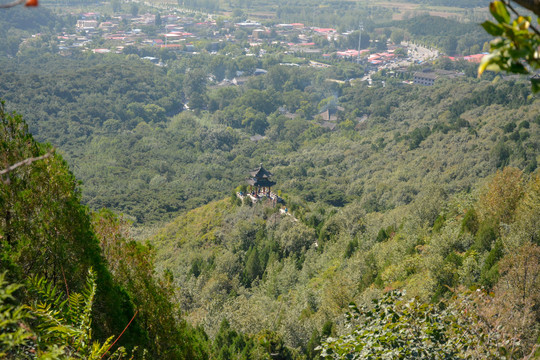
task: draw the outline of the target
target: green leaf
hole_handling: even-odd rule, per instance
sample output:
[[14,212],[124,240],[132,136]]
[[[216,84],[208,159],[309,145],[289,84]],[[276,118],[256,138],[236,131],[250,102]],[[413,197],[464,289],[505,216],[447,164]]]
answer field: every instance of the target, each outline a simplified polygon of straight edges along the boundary
[[489,21],[486,21],[480,25],[491,35],[496,36],[500,36],[504,34],[504,29],[500,26],[494,23]]
[[498,54],[490,54],[483,57],[479,66],[478,71],[478,76],[481,76],[484,71],[491,65],[495,63],[498,59],[499,58]]
[[499,23],[506,23],[506,24],[510,23],[510,19],[511,19],[510,15],[504,2],[500,1],[494,1],[490,4],[489,8],[492,15]]

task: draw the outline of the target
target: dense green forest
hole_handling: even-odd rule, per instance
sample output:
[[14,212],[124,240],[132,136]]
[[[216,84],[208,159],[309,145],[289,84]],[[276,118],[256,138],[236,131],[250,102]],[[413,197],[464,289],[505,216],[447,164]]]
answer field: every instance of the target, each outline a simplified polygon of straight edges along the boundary
[[282,339],[269,331],[255,336],[238,333],[224,320],[215,338],[209,339],[203,328],[195,328],[185,321],[179,308],[172,273],[155,271],[153,246],[131,240],[128,223],[108,210],[92,212],[80,203],[80,190],[79,185],[60,156],[50,146],[35,142],[20,114],[6,113],[2,102],[0,108],[2,157],[0,161],[5,169],[14,164],[31,159],[29,163],[2,174],[0,185],[0,308],[1,312],[0,357],[10,359],[100,359],[106,356],[117,358],[188,359],[218,358],[229,351],[237,351],[247,359],[267,359],[275,351],[292,356],[293,351],[285,347]]
[[[538,166],[540,143],[540,100],[531,93],[528,79],[489,73],[478,80],[475,64],[441,58],[431,64],[371,74],[371,83],[358,81],[371,68],[368,64],[314,54],[286,53],[280,45],[264,44],[257,55],[246,50],[248,33],[238,33],[238,41],[215,45],[208,40],[194,41],[195,52],[179,52],[128,44],[122,54],[97,54],[76,50],[60,56],[56,34],[76,20],[44,9],[41,14],[15,8],[12,16],[0,15],[0,117],[0,357],[11,359],[131,358],[138,359],[342,359],[346,358],[519,359],[539,357],[540,332],[540,177]],[[489,38],[477,25],[428,16],[390,22],[391,9],[345,2],[327,3],[281,1],[277,21],[304,21],[355,28],[359,13],[374,20],[366,21],[366,47],[373,51],[384,51],[389,39],[406,39],[443,49],[447,54],[476,53]],[[246,191],[248,172],[261,163],[271,171],[283,203],[241,201],[235,192]],[[227,6],[237,21],[254,9],[268,11],[254,2],[185,1],[184,6],[213,10]],[[428,87],[410,84],[415,72],[452,71]],[[358,35],[332,42],[318,39],[324,51],[356,47]],[[307,67],[312,58],[332,66],[325,68]],[[322,120],[325,111],[337,114],[330,125]],[[483,1],[453,4],[464,7],[485,6]],[[144,59],[145,55],[159,58],[160,67]],[[244,83],[237,86],[223,80],[235,77]],[[268,72],[255,77],[255,69],[264,69]],[[417,1],[434,6],[438,1]]]
[[19,49],[20,44],[23,42],[23,38],[25,38],[40,31],[49,34],[54,30],[58,30],[64,27],[74,24],[73,17],[67,15],[63,17],[54,16],[50,10],[40,8],[37,12],[17,7],[8,12],[4,11],[0,12],[0,52],[9,56],[15,56]]
[[[116,216],[105,211],[92,215],[86,207],[80,204],[80,188],[61,156],[53,152],[51,156],[28,166],[22,166],[2,176],[0,192],[0,241],[2,281],[2,321],[1,353],[11,359],[31,358],[32,350],[37,356],[72,355],[84,350],[69,342],[70,337],[76,337],[74,327],[80,326],[82,346],[89,347],[92,341],[103,340],[120,333],[137,310],[139,315],[119,343],[127,347],[142,346],[152,357],[171,358],[202,358],[204,354],[196,339],[205,337],[177,317],[176,306],[172,301],[170,285],[155,274],[149,247],[129,240],[123,236]],[[26,159],[50,153],[50,146],[35,142],[20,115],[6,113],[2,104],[0,108],[2,157],[2,168]],[[64,289],[68,292],[84,294],[85,306],[91,307],[85,313],[94,320],[83,320],[82,314],[75,312],[74,307],[83,306],[81,297],[70,298],[69,306],[59,294]],[[24,308],[10,310],[15,298],[19,301],[33,304],[31,313],[24,316]],[[29,284],[16,292],[4,287],[5,282]],[[93,269],[89,289],[85,285],[89,269]],[[155,342],[159,337],[171,344],[166,347]],[[29,276],[36,276],[31,286]],[[27,321],[27,327],[19,324],[23,320]],[[32,321],[37,317],[41,322]]]
[[[109,206],[129,215],[141,213],[140,222],[167,218],[179,210],[193,208],[208,201],[223,198],[244,181],[247,171],[262,161],[273,172],[293,217],[281,217],[272,206],[239,206],[236,200],[223,200],[201,207],[175,220],[149,242],[155,247],[158,273],[166,273],[177,292],[171,295],[191,324],[201,325],[211,339],[219,339],[223,331],[252,345],[227,349],[235,353],[257,351],[268,338],[288,356],[312,356],[322,339],[344,330],[340,317],[351,300],[367,304],[386,288],[407,288],[408,294],[426,302],[448,297],[449,290],[479,285],[498,290],[498,263],[515,248],[528,245],[516,232],[532,231],[531,240],[535,242],[537,204],[527,205],[532,213],[522,210],[521,199],[534,199],[540,109],[536,99],[529,97],[529,84],[497,79],[493,83],[469,78],[441,82],[433,88],[406,87],[390,81],[386,86],[336,86],[303,80],[302,73],[278,67],[266,76],[254,78],[245,89],[213,88],[203,92],[200,112],[183,112],[170,118],[164,115],[133,123],[117,121],[118,129],[107,128],[103,122],[89,127],[88,138],[70,140],[71,133],[58,134],[59,148],[71,155],[80,146],[81,157],[69,156],[78,172],[86,166],[93,177],[84,180],[88,191],[94,182]],[[329,132],[316,123],[318,110],[333,102],[342,106],[337,131]],[[49,127],[45,117],[33,122],[42,136],[64,124]],[[274,71],[292,81],[288,92],[279,81],[273,82]],[[520,355],[535,342],[523,333],[525,347],[514,350]],[[279,113],[278,105],[298,114],[294,120]],[[508,168],[484,185],[481,180],[510,165],[521,169]],[[261,131],[267,138],[254,143],[248,136]],[[365,116],[368,120],[356,127],[356,118]],[[516,188],[498,190],[505,183]],[[110,171],[122,163],[122,172]],[[141,68],[158,69],[142,63]],[[104,187],[105,180],[116,185]],[[490,326],[481,322],[473,326]],[[88,68],[77,73],[88,74]]]
[[[105,207],[124,213],[139,223],[162,221],[185,209],[190,209],[226,194],[243,182],[246,172],[261,161],[273,168],[281,189],[304,201],[339,206],[358,200],[369,210],[384,210],[409,202],[424,188],[422,181],[445,180],[439,185],[446,191],[457,191],[471,186],[477,177],[483,177],[504,165],[517,165],[530,172],[536,169],[537,101],[528,97],[528,84],[503,81],[492,84],[468,78],[443,82],[434,88],[407,88],[387,78],[387,87],[346,86],[324,80],[330,78],[347,78],[348,67],[325,70],[285,68],[268,61],[269,74],[251,79],[245,87],[207,88],[193,85],[205,80],[199,71],[187,70],[196,62],[214,72],[219,70],[213,61],[204,62],[205,56],[185,58],[166,70],[138,60],[112,56],[104,60],[93,55],[72,60],[55,56],[42,58],[40,71],[24,72],[7,62],[2,73],[1,93],[13,110],[34,109],[27,116],[30,128],[40,140],[48,141],[59,148],[84,184],[83,200],[94,209]],[[338,132],[330,132],[316,122],[318,112],[339,103],[345,109],[339,116]],[[439,166],[428,174],[415,164],[426,157]],[[184,102],[199,110],[199,115],[181,111]],[[267,136],[256,144],[248,138],[257,133]],[[355,122],[364,115],[368,119],[357,132]],[[294,119],[284,116],[283,109],[296,114]],[[240,58],[230,66],[245,66]],[[445,98],[449,90],[454,92],[453,98]]]
[[[180,288],[179,299],[191,323],[204,324],[210,335],[217,332],[221,317],[248,334],[270,329],[281,335],[287,345],[309,353],[322,337],[342,333],[348,329],[340,316],[352,301],[366,305],[389,289],[405,289],[408,299],[415,298],[421,302],[438,301],[442,298],[452,297],[447,306],[455,307],[452,320],[462,325],[471,336],[467,341],[476,338],[473,334],[486,333],[491,337],[508,340],[509,358],[520,358],[528,354],[538,338],[536,330],[531,332],[537,319],[538,278],[540,250],[538,246],[538,175],[527,176],[515,168],[504,168],[478,187],[449,196],[435,186],[412,203],[384,212],[367,211],[357,202],[341,208],[291,206],[297,219],[279,214],[272,206],[230,206],[230,200],[223,200],[192,211],[171,223],[152,241],[158,250],[158,265],[172,272]],[[485,358],[499,346],[492,340],[475,348],[477,358]],[[459,319],[465,308],[471,315],[471,319]],[[466,291],[475,288],[488,290],[489,294]],[[470,350],[465,347],[457,358]],[[446,325],[444,332],[452,329]]]

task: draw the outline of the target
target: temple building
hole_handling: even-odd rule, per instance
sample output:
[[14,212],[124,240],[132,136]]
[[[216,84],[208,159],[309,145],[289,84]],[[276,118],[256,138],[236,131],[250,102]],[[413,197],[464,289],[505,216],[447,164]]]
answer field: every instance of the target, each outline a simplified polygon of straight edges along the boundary
[[265,170],[261,162],[259,167],[249,173],[250,175],[249,179],[247,180],[248,188],[247,194],[237,193],[237,196],[243,200],[245,197],[249,197],[253,203],[259,202],[264,199],[270,199],[273,203],[281,202],[281,198],[277,194],[272,191],[272,187],[277,183],[271,180],[271,178],[274,175],[267,170]]
[[268,171],[263,167],[261,162],[260,167],[250,172],[250,177],[247,181],[248,185],[257,193],[271,193],[271,187],[277,184],[269,179],[274,175]]

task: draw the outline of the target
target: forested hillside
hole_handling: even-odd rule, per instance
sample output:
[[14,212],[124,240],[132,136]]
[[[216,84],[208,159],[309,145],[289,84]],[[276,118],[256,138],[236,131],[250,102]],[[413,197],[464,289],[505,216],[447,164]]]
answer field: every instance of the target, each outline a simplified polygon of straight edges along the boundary
[[[506,341],[507,350],[517,358],[529,354],[539,335],[534,327],[537,317],[538,278],[540,254],[538,243],[538,215],[539,177],[526,175],[518,169],[507,167],[466,191],[446,197],[436,186],[431,193],[422,195],[416,202],[384,212],[367,211],[356,202],[339,209],[326,206],[312,207],[294,207],[293,217],[280,214],[273,206],[231,206],[236,200],[222,200],[192,211],[171,223],[152,241],[158,250],[158,266],[172,272],[179,287],[178,300],[191,322],[204,325],[211,336],[218,331],[221,319],[225,319],[236,328],[248,333],[257,334],[269,329],[277,332],[287,345],[311,355],[321,338],[347,331],[342,315],[352,300],[364,306],[390,289],[404,289],[409,300],[414,297],[421,302],[435,301],[454,295],[451,305],[460,309],[457,316],[463,316],[464,307],[470,312],[469,324],[455,318],[472,336],[485,332],[497,339],[476,344],[476,355],[482,358]],[[489,291],[486,299],[481,291],[469,293],[467,289],[478,289]]]
[[[540,356],[540,169],[540,100],[531,91],[530,78],[491,73],[477,78],[477,65],[460,55],[478,54],[490,38],[473,20],[483,16],[484,0],[447,4],[438,0],[361,3],[338,1],[265,2],[184,0],[176,13],[147,3],[98,3],[72,13],[79,1],[36,13],[17,8],[0,15],[0,99],[0,186],[0,359],[78,358],[298,360],[359,358],[496,359],[526,359]],[[272,173],[273,189],[281,201],[250,201],[246,179],[260,163]],[[188,9],[221,12],[216,18]],[[432,78],[433,86],[419,85],[421,77]],[[358,20],[364,21],[361,39]]]
[[[20,115],[6,113],[2,102],[0,108],[0,137],[2,170],[27,159],[37,159],[32,163],[18,167],[2,175],[0,186],[0,267],[1,281],[0,306],[2,310],[2,336],[0,340],[0,354],[10,359],[32,358],[30,352],[41,358],[62,359],[66,356],[86,356],[97,359],[109,347],[105,345],[98,355],[90,356],[93,341],[105,342],[109,337],[123,335],[119,343],[130,350],[141,346],[152,358],[205,358],[205,334],[194,329],[180,318],[172,301],[172,285],[155,273],[151,249],[128,238],[122,231],[122,225],[115,215],[106,211],[93,214],[80,203],[80,187],[63,159],[48,146],[36,143]],[[7,283],[24,284],[22,290]],[[129,322],[130,326],[124,334],[123,329]],[[29,308],[21,307],[21,304],[31,304]],[[155,342],[161,339],[169,344]]]
[[[57,146],[74,168],[75,175],[84,182],[83,200],[94,209],[105,207],[124,213],[139,223],[162,221],[185,209],[189,209],[226,195],[242,182],[248,170],[262,161],[273,169],[281,189],[301,201],[341,206],[359,200],[367,210],[383,210],[411,202],[416,195],[435,182],[444,191],[453,192],[465,189],[502,166],[515,165],[529,172],[536,168],[536,141],[538,134],[538,102],[530,98],[527,84],[504,81],[493,83],[465,78],[442,82],[434,88],[406,87],[390,81],[387,87],[344,86],[324,80],[341,74],[334,69],[323,72],[270,65],[268,74],[251,80],[245,87],[192,89],[190,81],[202,80],[197,72],[182,73],[192,64],[205,58],[187,58],[168,71],[136,59],[128,60],[112,57],[107,62],[90,55],[76,61],[55,57],[43,63],[42,70],[28,73],[7,67],[3,76],[2,93],[13,110],[33,109],[28,115],[30,127],[40,139]],[[345,108],[339,115],[338,130],[333,132],[321,127],[317,120],[318,112],[337,104]],[[181,112],[184,101],[207,110],[197,114]],[[248,138],[257,133],[266,135],[265,139],[256,143]],[[363,116],[366,120],[355,130],[355,123]],[[295,114],[293,118],[285,116],[284,111]]]

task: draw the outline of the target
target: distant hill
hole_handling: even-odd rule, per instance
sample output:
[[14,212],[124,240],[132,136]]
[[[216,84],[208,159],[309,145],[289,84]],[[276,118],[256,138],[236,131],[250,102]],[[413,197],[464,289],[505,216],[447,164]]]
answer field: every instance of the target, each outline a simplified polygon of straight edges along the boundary
[[55,14],[47,8],[41,6],[36,8],[26,8],[22,6],[18,6],[7,10],[3,9],[0,12],[0,56],[10,56],[12,57],[16,55],[23,40],[39,33],[46,36],[50,35],[54,29],[59,30],[70,25],[72,19],[70,15],[59,16]]
[[19,6],[8,10],[4,10],[0,11],[0,29],[6,31],[13,28],[18,29],[38,32],[43,27],[52,28],[59,19],[55,15],[55,14],[45,7],[27,8]]
[[414,3],[430,5],[441,6],[448,6],[465,8],[484,7],[489,6],[490,0],[453,0],[451,3],[447,1],[443,0],[405,0],[405,1]]

